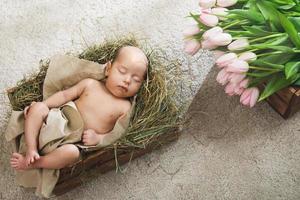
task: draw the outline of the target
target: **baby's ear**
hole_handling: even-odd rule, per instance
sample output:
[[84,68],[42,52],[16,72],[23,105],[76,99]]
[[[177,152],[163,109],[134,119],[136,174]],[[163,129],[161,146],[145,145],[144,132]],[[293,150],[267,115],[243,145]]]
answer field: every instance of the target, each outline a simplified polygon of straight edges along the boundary
[[108,76],[112,66],[111,61],[107,61],[109,62],[105,63],[105,76]]

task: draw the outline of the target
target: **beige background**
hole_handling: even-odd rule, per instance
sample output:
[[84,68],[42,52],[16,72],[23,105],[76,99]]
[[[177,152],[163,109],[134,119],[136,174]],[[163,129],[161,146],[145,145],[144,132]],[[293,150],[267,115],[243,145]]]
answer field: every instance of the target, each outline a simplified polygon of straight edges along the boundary
[[2,92],[0,96],[0,128],[1,146],[0,167],[0,199],[37,199],[32,192],[28,192],[14,184],[14,171],[9,168],[9,149],[3,136],[10,110],[7,97],[3,93],[4,89],[12,86],[26,74],[38,70],[38,61],[57,53],[78,52],[92,44],[100,42],[106,37],[130,32],[148,40],[154,46],[163,48],[171,58],[177,58],[182,60],[184,97],[187,101],[196,94],[189,112],[189,122],[184,126],[181,138],[176,142],[132,162],[124,174],[117,174],[113,171],[103,175],[97,173],[94,169],[84,177],[90,177],[87,182],[76,190],[54,199],[195,199],[300,199],[300,112],[286,122],[264,102],[251,109],[240,106],[236,97],[227,97],[220,86],[214,81],[216,74],[215,68],[208,74],[212,66],[212,57],[206,52],[201,52],[192,58],[182,54],[182,29],[193,22],[185,17],[191,10],[197,10],[197,0],[178,1],[172,0],[133,0],[121,1],[101,0],[77,1],[71,0],[59,1],[15,0],[11,1],[0,0],[0,88]]

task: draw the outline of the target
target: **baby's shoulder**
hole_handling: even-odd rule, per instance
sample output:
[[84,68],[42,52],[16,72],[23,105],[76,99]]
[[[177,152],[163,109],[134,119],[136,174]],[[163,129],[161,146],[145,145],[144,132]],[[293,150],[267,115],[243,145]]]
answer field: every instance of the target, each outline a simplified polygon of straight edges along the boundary
[[131,106],[131,102],[130,101],[126,99],[122,99],[121,101],[120,99],[120,110],[122,114],[126,113],[130,110]]

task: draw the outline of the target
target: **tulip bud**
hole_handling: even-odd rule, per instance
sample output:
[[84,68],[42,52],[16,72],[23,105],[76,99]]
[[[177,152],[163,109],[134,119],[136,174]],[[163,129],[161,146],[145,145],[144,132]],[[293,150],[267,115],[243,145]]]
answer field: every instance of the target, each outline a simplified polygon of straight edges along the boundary
[[225,52],[218,50],[214,50],[213,53],[214,58],[217,59],[221,57],[221,56],[225,54]]
[[245,88],[242,88],[237,86],[234,90],[234,92],[236,95],[240,95],[244,92]]
[[235,92],[236,85],[232,83],[228,83],[225,88],[225,93],[229,95],[229,96],[233,96],[235,94],[234,90]]
[[199,6],[203,8],[210,8],[214,6],[215,6],[216,2],[216,0],[200,0],[199,2]]
[[202,13],[208,14],[211,14],[212,13],[212,9],[210,8],[204,8],[200,7],[200,14],[199,12],[200,16]]
[[216,27],[211,28],[203,33],[202,38],[204,38],[204,40],[208,40],[210,36],[211,37],[212,37],[218,34],[218,33],[222,33],[223,31],[224,30],[220,27],[216,26]]
[[238,39],[234,41],[230,44],[228,45],[228,49],[231,51],[235,51],[242,50],[248,47],[249,45],[249,43],[247,39],[241,38],[242,39]]
[[235,59],[235,60],[228,64],[227,68],[226,69],[228,72],[239,73],[247,72],[249,70],[249,66],[247,62],[243,61],[244,60]]
[[187,29],[183,31],[183,35],[186,37],[190,37],[199,33],[200,31],[199,27],[196,25],[192,26],[191,26],[187,28]]
[[247,62],[256,60],[257,58],[256,54],[252,52],[248,51],[250,52],[244,52],[241,54],[240,55],[238,58],[241,60],[243,60]]
[[193,55],[197,53],[201,47],[200,43],[196,40],[195,39],[191,40],[185,41],[184,46],[184,51],[190,55]]
[[218,18],[214,15],[203,13],[202,13],[199,18],[200,22],[207,26],[212,27],[216,26],[218,23]]
[[237,59],[237,55],[234,53],[229,53],[225,54],[217,59],[216,61],[216,65],[220,68],[226,67],[226,66],[234,60]]
[[203,49],[211,50],[216,48],[219,47],[211,42],[212,41],[207,40],[203,40],[202,42],[201,40],[201,45],[202,49]]
[[212,8],[212,9],[211,13],[217,16],[220,20],[224,20],[226,15],[228,15],[228,9],[226,8],[219,7],[217,8]]
[[257,101],[259,96],[259,92],[258,88],[254,87],[250,88],[245,89],[245,90],[242,94],[240,98],[240,102],[244,105],[252,107],[256,104]]
[[214,45],[219,46],[224,46],[230,44],[232,40],[232,36],[230,34],[226,33],[220,33],[214,36],[209,37],[209,39]]
[[249,79],[245,79],[239,83],[239,87],[243,88],[247,88],[248,87]]
[[224,85],[228,83],[229,79],[230,73],[229,73],[225,71],[227,70],[223,69],[220,71],[219,72],[216,78],[217,82],[221,84],[222,85]]
[[246,76],[246,74],[244,73],[232,73],[230,77],[230,82],[235,84],[239,84]]
[[224,7],[228,7],[233,5],[237,3],[238,0],[217,0],[217,6]]

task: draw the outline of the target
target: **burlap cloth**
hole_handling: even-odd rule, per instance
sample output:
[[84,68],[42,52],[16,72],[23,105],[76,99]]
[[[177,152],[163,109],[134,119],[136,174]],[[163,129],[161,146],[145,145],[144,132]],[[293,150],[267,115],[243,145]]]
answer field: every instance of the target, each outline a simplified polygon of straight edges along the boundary
[[[58,108],[52,108],[49,113],[45,123],[43,123],[38,139],[39,145],[39,151],[42,156],[52,151],[62,145],[72,143],[85,151],[90,151],[97,150],[113,143],[124,135],[128,127],[131,114],[135,106],[135,98],[133,98],[131,109],[125,114],[120,117],[111,131],[105,135],[98,145],[92,146],[84,146],[81,142],[81,138],[83,130],[84,124],[74,102],[69,102]],[[58,55],[51,58],[43,86],[43,99],[47,98],[56,92],[72,86],[84,78],[92,78],[98,80],[102,80],[105,78],[104,74],[105,66],[97,63],[70,56],[62,55]],[[27,187],[36,187],[36,195],[49,198],[59,178],[59,170],[45,169],[31,169],[24,171],[19,171],[16,173],[17,183],[22,186]],[[5,135],[7,140],[8,141],[12,142],[14,150],[15,151],[25,155],[26,147],[24,136],[24,111],[12,111]]]

